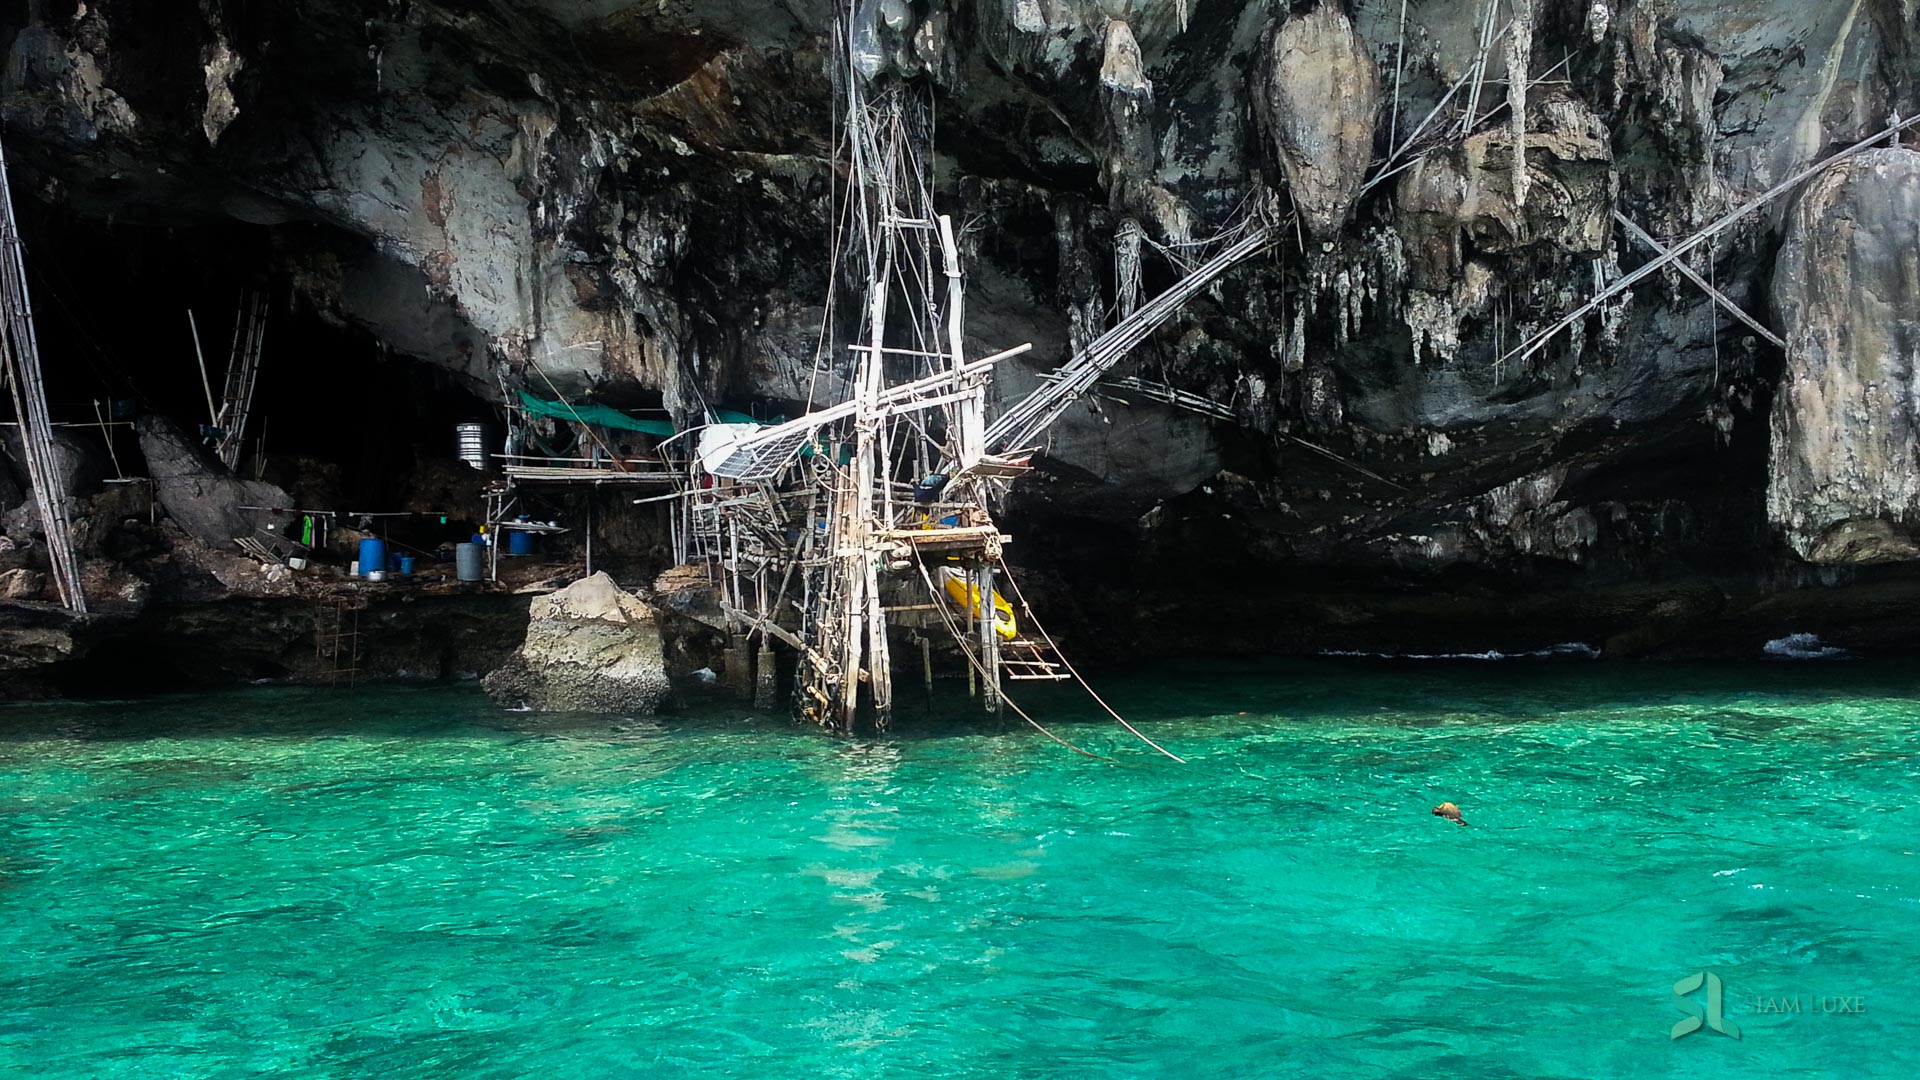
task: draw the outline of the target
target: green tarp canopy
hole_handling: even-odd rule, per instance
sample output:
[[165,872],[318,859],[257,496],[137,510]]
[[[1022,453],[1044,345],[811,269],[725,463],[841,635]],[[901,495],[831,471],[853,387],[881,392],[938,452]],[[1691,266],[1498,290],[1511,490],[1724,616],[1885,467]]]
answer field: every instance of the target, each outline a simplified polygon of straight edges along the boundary
[[[520,396],[523,408],[532,415],[549,417],[613,429],[631,431],[665,438],[676,433],[673,424],[666,420],[642,420],[605,405],[596,404],[574,405],[560,401],[544,401],[522,390]],[[745,414],[726,410],[713,410],[713,423],[765,423]]]
[[565,402],[541,400],[522,390],[520,396],[522,405],[529,414],[585,423],[591,425],[664,437],[674,435],[674,427],[669,420],[641,420],[607,406],[598,404],[573,405]]

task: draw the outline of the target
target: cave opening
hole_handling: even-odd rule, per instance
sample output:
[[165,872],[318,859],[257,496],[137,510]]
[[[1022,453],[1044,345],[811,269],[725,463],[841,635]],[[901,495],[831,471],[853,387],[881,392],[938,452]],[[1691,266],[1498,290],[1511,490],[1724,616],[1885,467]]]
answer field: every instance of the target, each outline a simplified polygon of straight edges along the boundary
[[[393,510],[420,501],[426,474],[445,474],[455,459],[455,425],[476,420],[500,428],[500,410],[443,368],[389,350],[375,334],[335,317],[297,285],[293,268],[301,258],[340,249],[343,238],[327,227],[309,224],[105,221],[24,197],[16,203],[51,414],[56,423],[76,425],[107,458],[103,472],[144,476],[138,440],[129,422],[141,415],[165,417],[189,433],[202,432],[223,397],[226,372],[239,334],[241,306],[254,290],[266,299],[261,359],[238,472],[278,483],[304,508],[360,512]],[[440,508],[449,513],[477,514],[477,505]]]

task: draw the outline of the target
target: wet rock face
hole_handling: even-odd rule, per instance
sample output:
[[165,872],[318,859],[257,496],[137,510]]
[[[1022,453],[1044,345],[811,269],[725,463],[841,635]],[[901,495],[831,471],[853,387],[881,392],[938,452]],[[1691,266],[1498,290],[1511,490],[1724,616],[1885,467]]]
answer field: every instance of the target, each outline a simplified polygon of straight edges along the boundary
[[1776,270],[1773,294],[1788,344],[1787,366],[1772,414],[1772,448],[1768,502],[1769,516],[1799,555],[1819,563],[1868,563],[1920,558],[1920,151],[1873,150],[1813,181],[1793,209]]
[[[23,541],[39,537],[41,529],[39,509],[31,494],[31,483],[18,426],[0,427],[0,535],[13,536]],[[81,439],[73,429],[54,429],[52,435],[53,465],[63,489],[70,497],[88,494],[98,489],[108,470],[97,444]],[[9,401],[7,397],[0,395],[0,401]]]
[[1610,135],[1600,118],[1578,101],[1563,97],[1537,103],[1524,142],[1525,183],[1515,187],[1515,144],[1511,128],[1496,128],[1471,136],[1454,149],[1425,156],[1405,172],[1398,183],[1399,229],[1406,251],[1411,287],[1445,293],[1466,281],[1463,250],[1505,255],[1538,244],[1595,258],[1607,249],[1613,228],[1607,212],[1614,198]]
[[639,715],[652,714],[670,690],[657,615],[649,605],[617,587],[606,573],[597,573],[559,592],[533,600],[525,643],[502,667],[486,677],[484,687],[500,705],[547,711],[577,711]]
[[1339,0],[1325,0],[1309,14],[1289,16],[1269,33],[1256,55],[1253,102],[1293,198],[1316,238],[1333,237],[1347,220],[1373,154],[1376,119],[1381,101],[1378,69]]

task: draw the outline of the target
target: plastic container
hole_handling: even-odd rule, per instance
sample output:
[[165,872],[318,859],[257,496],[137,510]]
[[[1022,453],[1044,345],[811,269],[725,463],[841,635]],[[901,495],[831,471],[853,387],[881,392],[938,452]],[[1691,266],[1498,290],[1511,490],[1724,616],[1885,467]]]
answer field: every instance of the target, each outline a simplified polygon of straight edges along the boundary
[[535,553],[536,547],[536,541],[535,534],[524,530],[515,529],[507,531],[508,540],[507,553],[511,555],[531,555]]
[[462,543],[455,546],[457,579],[463,581],[479,581],[484,579],[485,562],[484,557],[485,550],[481,545],[472,543]]
[[399,562],[398,570],[401,575],[405,576],[409,576],[414,573],[415,563],[415,557],[404,555],[399,557],[398,564]]
[[387,562],[387,550],[385,540],[376,538],[365,538],[360,541],[358,566],[362,572],[370,576],[373,572],[385,570]]

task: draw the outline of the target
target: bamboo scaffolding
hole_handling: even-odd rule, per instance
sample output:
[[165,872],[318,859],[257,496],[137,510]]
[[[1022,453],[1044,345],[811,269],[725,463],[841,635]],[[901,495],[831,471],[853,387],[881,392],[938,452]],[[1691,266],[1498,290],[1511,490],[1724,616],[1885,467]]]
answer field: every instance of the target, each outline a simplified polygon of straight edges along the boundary
[[1029,446],[1132,349],[1177,313],[1183,304],[1241,262],[1266,250],[1273,242],[1270,228],[1255,225],[1215,256],[1089,343],[1087,347],[1051,374],[1056,377],[1006,411],[986,430],[988,451]]
[[18,233],[4,152],[0,146],[0,245],[5,248],[0,257],[0,352],[21,432],[24,454],[48,550],[53,579],[64,606],[77,613],[87,612],[78,559],[73,547],[68,493],[53,455],[52,434],[24,264],[23,245]]
[[212,423],[219,433],[216,447],[217,457],[231,469],[236,469],[243,446],[246,425],[250,416],[263,345],[266,320],[266,298],[257,291],[249,295],[243,294],[223,388],[223,401]]
[[[817,375],[831,358],[851,354],[844,400],[816,404],[813,383],[806,415],[755,431],[701,439],[682,467],[670,466],[672,546],[683,565],[704,563],[731,635],[777,643],[797,653],[795,713],[843,732],[865,719],[884,729],[894,705],[891,621],[899,618],[921,653],[922,676],[931,684],[932,660],[923,614],[934,610],[950,631],[988,710],[1019,709],[1004,694],[1003,679],[1066,679],[1066,666],[1035,641],[1003,642],[993,608],[1001,551],[1011,540],[993,521],[987,501],[991,480],[1018,467],[988,454],[987,383],[997,363],[1029,350],[1025,344],[970,361],[966,353],[964,274],[952,219],[938,212],[933,198],[931,85],[885,73],[866,76],[853,64],[852,9],[838,28],[844,51],[835,78],[846,105],[838,206],[831,250],[847,257],[831,280],[858,283],[858,290],[835,290],[828,307],[859,314],[848,341],[833,341],[824,326],[813,363]],[[1246,219],[1218,239],[1220,254],[1180,285],[1147,304],[1103,343],[1115,352],[1094,362],[1107,365],[1231,265],[1268,246],[1267,229]],[[932,588],[925,562],[929,552],[954,570],[980,600],[958,626],[952,596]],[[928,604],[900,603],[900,573],[917,565],[932,594]],[[1063,405],[1052,399],[1026,410],[1043,427]],[[1048,737],[1075,748],[1020,712]]]

